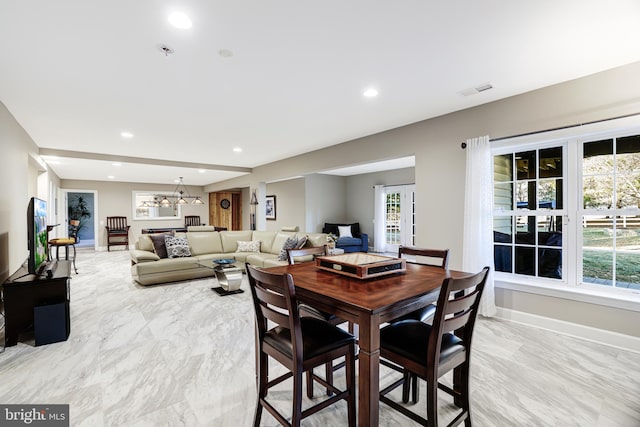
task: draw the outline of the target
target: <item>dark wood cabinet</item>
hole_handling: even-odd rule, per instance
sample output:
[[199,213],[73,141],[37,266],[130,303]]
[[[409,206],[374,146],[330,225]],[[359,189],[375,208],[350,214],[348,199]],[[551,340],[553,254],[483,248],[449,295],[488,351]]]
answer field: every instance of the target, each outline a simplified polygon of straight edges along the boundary
[[[12,275],[2,284],[5,318],[5,347],[17,345],[19,334],[34,329],[34,312],[39,308],[45,308],[49,306],[56,306],[62,309],[53,311],[62,315],[46,318],[47,324],[43,325],[43,329],[62,331],[65,340],[69,335],[70,329],[69,303],[70,299],[70,261],[61,260],[52,262],[51,269],[51,274],[37,275],[29,274],[25,265]],[[59,337],[61,333],[54,334]],[[35,331],[37,337],[39,331]]]

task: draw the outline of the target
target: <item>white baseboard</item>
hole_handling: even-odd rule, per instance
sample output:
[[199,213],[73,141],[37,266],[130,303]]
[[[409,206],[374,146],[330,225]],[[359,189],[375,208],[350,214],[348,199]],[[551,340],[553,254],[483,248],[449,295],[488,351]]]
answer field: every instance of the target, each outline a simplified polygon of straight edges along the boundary
[[497,307],[497,317],[507,320],[555,332],[614,347],[619,348],[637,353],[640,353],[640,337],[632,336],[578,324],[541,316],[499,307]]

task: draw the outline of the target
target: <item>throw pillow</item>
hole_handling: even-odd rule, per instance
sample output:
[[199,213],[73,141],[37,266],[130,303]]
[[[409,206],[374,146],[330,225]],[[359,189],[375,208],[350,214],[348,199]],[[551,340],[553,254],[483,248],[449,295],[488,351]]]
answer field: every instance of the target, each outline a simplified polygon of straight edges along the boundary
[[171,234],[150,234],[149,236],[152,241],[154,248],[155,253],[161,258],[167,258],[168,256],[165,241],[165,236],[171,236]]
[[339,236],[340,237],[353,237],[351,231],[351,226],[349,225],[347,226],[338,226]]
[[165,238],[165,244],[167,253],[169,258],[186,257],[190,257],[191,253],[187,239],[184,237],[176,237],[168,235]]
[[298,246],[297,244],[296,249],[300,249],[304,247],[306,244],[308,240],[308,237],[306,236],[301,236],[298,241]]
[[295,237],[288,237],[284,243],[278,258],[278,260],[282,261],[286,261],[288,259],[287,252],[288,249],[293,249],[297,248],[299,240]]
[[239,241],[237,242],[238,246],[236,252],[260,252],[260,247],[261,241]]

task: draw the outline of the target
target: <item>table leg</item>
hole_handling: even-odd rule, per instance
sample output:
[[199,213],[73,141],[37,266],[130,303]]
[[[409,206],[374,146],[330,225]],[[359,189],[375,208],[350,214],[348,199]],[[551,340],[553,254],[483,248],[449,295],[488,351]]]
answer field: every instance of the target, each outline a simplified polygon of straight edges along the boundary
[[379,425],[379,373],[380,351],[380,323],[379,316],[374,315],[366,318],[361,318],[359,322],[359,351],[358,359],[359,363],[358,396],[358,426],[374,427]]

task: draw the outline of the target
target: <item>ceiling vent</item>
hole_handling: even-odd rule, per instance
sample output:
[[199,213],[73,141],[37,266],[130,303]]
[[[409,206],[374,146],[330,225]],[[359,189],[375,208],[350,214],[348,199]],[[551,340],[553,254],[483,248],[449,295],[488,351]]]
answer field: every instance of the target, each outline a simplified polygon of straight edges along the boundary
[[492,84],[488,83],[484,83],[479,85],[475,87],[466,89],[459,92],[458,93],[464,96],[468,96],[472,95],[489,90],[493,88]]

